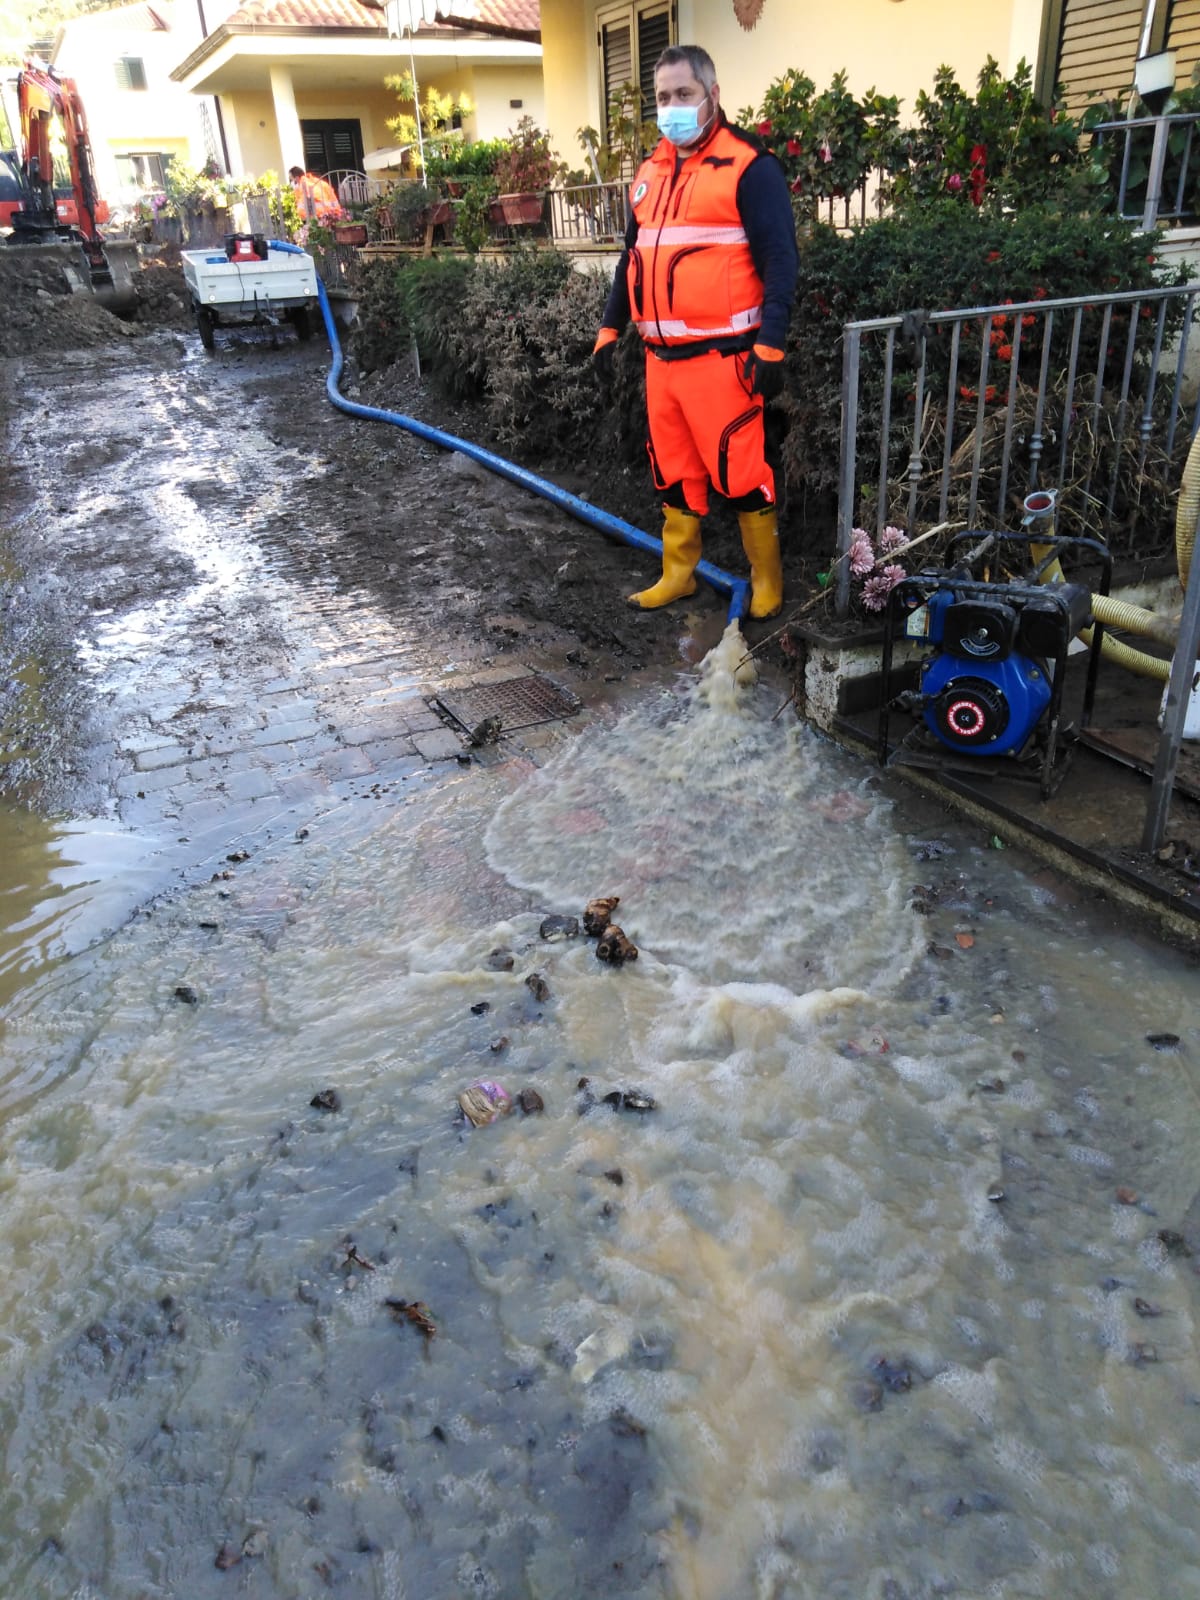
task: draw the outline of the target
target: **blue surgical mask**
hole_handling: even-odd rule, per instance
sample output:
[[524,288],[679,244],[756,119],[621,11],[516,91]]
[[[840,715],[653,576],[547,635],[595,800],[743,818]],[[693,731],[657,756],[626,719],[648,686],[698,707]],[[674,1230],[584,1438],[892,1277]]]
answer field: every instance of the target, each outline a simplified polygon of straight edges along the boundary
[[661,135],[677,147],[689,145],[697,140],[708,119],[701,125],[698,105],[686,105],[672,104],[658,109],[657,124]]

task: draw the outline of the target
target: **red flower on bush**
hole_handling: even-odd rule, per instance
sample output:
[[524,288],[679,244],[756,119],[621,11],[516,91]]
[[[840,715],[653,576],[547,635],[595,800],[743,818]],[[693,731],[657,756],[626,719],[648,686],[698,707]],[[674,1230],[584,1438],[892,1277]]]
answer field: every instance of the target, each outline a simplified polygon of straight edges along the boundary
[[803,193],[803,180],[798,177],[792,182],[790,188],[792,193],[797,195]]
[[757,124],[757,131],[759,135],[765,138],[769,137],[773,131],[773,122],[769,119],[764,119]]
[[986,261],[989,263],[993,263],[1002,259],[1001,251],[993,250],[987,254]]
[[786,148],[788,155],[794,157],[799,156],[802,152],[802,145],[800,140],[796,136],[792,136],[788,139]]
[[998,345],[996,353],[999,359],[1006,361],[1011,360],[1013,352],[1011,343],[1002,343]]

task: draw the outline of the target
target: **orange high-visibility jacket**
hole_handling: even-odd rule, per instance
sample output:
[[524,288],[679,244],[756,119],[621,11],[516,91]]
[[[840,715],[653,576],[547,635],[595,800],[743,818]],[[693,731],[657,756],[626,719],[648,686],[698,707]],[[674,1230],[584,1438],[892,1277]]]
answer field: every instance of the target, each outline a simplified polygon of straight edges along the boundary
[[337,195],[330,184],[322,177],[306,172],[302,178],[295,180],[293,190],[301,215],[307,220],[315,219],[323,221],[330,217],[340,214],[341,208]]
[[636,244],[630,253],[627,283],[632,315],[644,340],[655,345],[676,345],[745,335],[762,323],[763,284],[754,266],[737,204],[737,188],[743,172],[762,152],[723,124],[676,168],[679,153],[664,139],[638,169],[631,190],[631,203],[638,225]]

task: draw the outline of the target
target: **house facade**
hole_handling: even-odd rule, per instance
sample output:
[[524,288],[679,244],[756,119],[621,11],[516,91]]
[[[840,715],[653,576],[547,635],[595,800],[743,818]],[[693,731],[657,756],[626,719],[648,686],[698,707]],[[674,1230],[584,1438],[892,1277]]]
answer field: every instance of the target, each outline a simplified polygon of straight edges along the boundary
[[423,100],[430,87],[457,98],[467,96],[472,107],[461,119],[465,139],[503,137],[526,114],[542,124],[545,113],[537,0],[444,0],[439,8],[429,0],[393,0],[385,7],[353,0],[253,0],[233,12],[174,67],[173,79],[192,95],[218,97],[233,173],[285,172],[295,164],[323,174],[385,166],[382,157],[396,146],[387,121],[407,109],[383,80],[410,72]]
[[194,0],[141,0],[137,3],[76,16],[58,28],[50,62],[61,75],[75,80],[87,114],[100,191],[110,202],[129,201],[139,192],[161,188],[167,164],[173,159],[195,166],[222,158],[217,112],[210,98],[190,95],[170,77],[174,66],[200,41],[202,14]]
[[860,95],[870,88],[902,98],[902,115],[911,111],[918,91],[931,87],[935,68],[946,63],[970,86],[989,53],[1008,71],[1024,56],[1032,61],[1038,48],[1044,0],[988,0],[987,4],[962,5],[961,0],[850,0],[837,7],[810,0],[541,0],[541,19],[546,78],[546,117],[555,147],[573,166],[579,162],[578,129],[587,124],[601,129],[610,91],[626,81],[640,84],[646,110],[653,104],[653,63],[666,43],[701,43],[715,59],[725,108],[732,114],[745,105],[758,106],[768,85],[791,67],[803,71],[822,89],[839,70],[846,70],[850,89]]

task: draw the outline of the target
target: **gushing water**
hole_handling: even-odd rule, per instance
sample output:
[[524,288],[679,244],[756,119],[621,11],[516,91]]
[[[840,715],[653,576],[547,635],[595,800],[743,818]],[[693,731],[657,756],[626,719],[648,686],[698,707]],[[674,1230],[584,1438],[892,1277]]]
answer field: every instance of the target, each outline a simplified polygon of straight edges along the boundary
[[[748,671],[734,630],[701,673],[567,739],[539,770],[513,761],[415,797],[358,837],[310,837],[136,920],[7,1003],[5,1061],[18,1077],[54,1060],[57,1080],[3,1125],[7,1265],[0,1289],[0,1422],[7,1445],[0,1513],[0,1590],[27,1597],[268,1595],[649,1597],[1107,1597],[1195,1592],[1198,1426],[1194,1276],[1185,1241],[1195,1217],[1197,982],[1188,964],[1108,929],[1101,940],[1066,892],[956,830],[915,837],[864,768],[791,723]],[[611,969],[584,937],[542,940],[540,923],[610,893],[639,959]],[[483,1078],[538,1091],[546,1109],[469,1131],[451,1117],[460,1090]],[[604,1095],[638,1089],[657,1103],[645,1113],[609,1105]],[[425,1306],[438,1332],[427,1340],[397,1302]],[[909,908],[918,881],[931,915]],[[333,1089],[339,1111],[308,1103]]]

